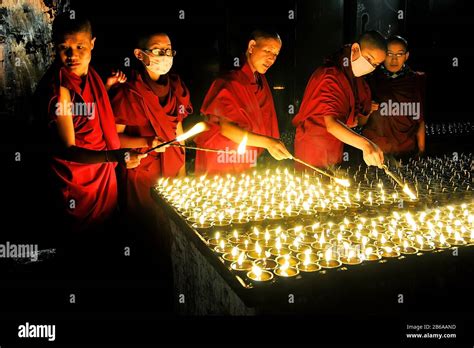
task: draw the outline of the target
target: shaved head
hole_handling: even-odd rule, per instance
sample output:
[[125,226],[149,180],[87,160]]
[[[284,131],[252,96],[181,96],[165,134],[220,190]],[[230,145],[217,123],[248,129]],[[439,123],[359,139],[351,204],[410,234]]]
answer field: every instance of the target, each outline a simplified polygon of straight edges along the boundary
[[59,15],[54,19],[52,27],[52,34],[53,42],[57,44],[63,40],[65,36],[78,33],[86,33],[90,34],[91,39],[93,35],[91,23],[87,18],[80,15],[75,15],[72,19],[70,13],[66,12]]
[[272,30],[256,29],[250,34],[249,41],[253,40],[257,41],[261,39],[273,39],[281,42],[282,41],[278,33],[277,32]]
[[387,43],[385,37],[377,31],[373,30],[365,32],[359,37],[358,41],[357,41],[362,48],[377,49],[384,51],[387,51]]

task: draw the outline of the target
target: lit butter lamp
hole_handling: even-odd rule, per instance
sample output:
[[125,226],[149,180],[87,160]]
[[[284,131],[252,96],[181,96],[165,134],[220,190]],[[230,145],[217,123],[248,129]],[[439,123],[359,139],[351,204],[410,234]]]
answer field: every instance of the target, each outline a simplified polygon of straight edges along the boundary
[[235,270],[236,271],[244,271],[246,272],[252,269],[253,263],[249,260],[246,259],[245,252],[241,252],[237,260],[231,264],[231,269]]
[[288,254],[286,255],[277,257],[276,260],[277,263],[281,266],[285,264],[285,263],[289,263],[290,267],[297,267],[300,262],[297,258]]
[[297,257],[301,264],[307,260],[309,260],[310,263],[315,263],[319,261],[320,259],[320,258],[317,254],[313,253],[311,248],[307,247],[308,248],[303,251],[305,252],[299,253],[298,252]]
[[247,236],[245,234],[239,233],[239,231],[238,230],[234,230],[232,233],[232,237],[228,240],[231,244],[236,245],[243,243],[246,239]]
[[265,270],[254,264],[252,267],[251,271],[248,272],[247,275],[248,278],[255,282],[268,282],[272,280],[273,279],[273,275],[270,271]]
[[265,253],[265,257],[261,259],[254,260],[254,264],[261,268],[265,270],[274,270],[278,265],[276,261],[272,259],[270,259],[271,255],[267,250]]
[[451,226],[447,226],[448,235],[449,237],[447,240],[448,243],[455,246],[459,246],[466,245],[467,243],[463,238],[459,231],[453,231],[452,227]]
[[214,235],[214,238],[209,239],[208,242],[209,245],[214,247],[219,245],[221,240],[221,236],[220,232],[216,232]]
[[233,247],[231,251],[231,253],[227,253],[223,255],[224,260],[231,262],[237,261],[239,256],[239,251],[237,247]]
[[425,239],[424,237],[420,235],[416,235],[415,240],[416,241],[415,244],[416,248],[420,250],[421,251],[431,251],[435,249],[434,243]]
[[316,250],[318,251],[322,251],[327,250],[327,249],[332,247],[332,245],[326,241],[325,234],[323,231],[320,236],[319,240],[311,244],[311,247]]
[[403,254],[416,254],[418,251],[418,249],[412,245],[410,241],[406,240],[404,240],[401,249],[400,247],[400,252]]
[[219,245],[214,248],[215,251],[222,254],[231,253],[232,249],[233,249],[232,245],[228,244],[225,243],[223,239],[221,239],[219,243]]
[[346,252],[346,256],[344,256],[340,258],[342,263],[346,265],[356,265],[361,264],[363,260],[358,256],[353,248],[345,246],[345,250],[349,250]]
[[201,215],[198,222],[195,223],[191,226],[199,230],[208,230],[213,226],[212,222],[206,220],[206,217],[203,215]]
[[444,235],[443,234],[439,234],[439,236],[433,240],[435,247],[441,249],[446,249],[451,247],[451,244],[448,243]]
[[274,256],[282,256],[290,254],[290,250],[285,247],[284,248],[280,238],[281,237],[277,237],[276,240],[275,247],[274,247],[270,249],[270,253]]
[[315,255],[311,252],[311,249],[306,249],[304,253],[302,253],[298,254],[298,259],[300,260],[300,264],[298,266],[298,270],[302,272],[307,272],[307,273],[320,271],[321,267],[320,265],[315,262],[319,261],[319,257]]
[[330,269],[339,267],[342,264],[335,255],[333,255],[331,248],[330,248],[325,251],[324,258],[324,259],[318,262],[321,267]]
[[400,255],[399,248],[398,248],[394,246],[382,246],[380,249],[382,257],[388,258],[392,258],[399,257]]
[[371,246],[365,248],[363,253],[362,256],[364,260],[371,261],[376,261],[381,259],[381,255],[378,253],[377,249]]
[[293,267],[292,268],[288,262],[285,263],[274,270],[275,274],[281,278],[291,278],[296,276],[299,274],[299,270],[297,268]]
[[254,249],[247,252],[247,255],[252,259],[259,259],[265,256],[265,252],[266,250],[260,246],[259,241],[256,241]]

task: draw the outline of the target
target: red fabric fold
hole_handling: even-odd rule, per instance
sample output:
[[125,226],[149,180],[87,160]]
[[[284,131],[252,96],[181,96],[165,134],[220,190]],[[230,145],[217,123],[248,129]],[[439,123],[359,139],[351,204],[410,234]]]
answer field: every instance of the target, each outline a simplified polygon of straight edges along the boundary
[[[53,157],[51,163],[52,177],[54,188],[59,188],[60,205],[68,222],[72,224],[72,228],[79,230],[89,228],[106,220],[116,210],[117,200],[117,184],[115,172],[115,163],[82,164]],[[49,100],[48,114],[50,118],[50,127],[53,128],[57,117],[57,103],[60,86],[67,88],[71,94],[71,99],[75,106],[86,105],[91,112],[86,115],[73,113],[73,121],[76,146],[91,150],[112,150],[120,148],[120,143],[117,133],[113,114],[105,87],[99,76],[91,66],[87,75],[82,78],[67,70],[54,65],[48,73],[53,78],[48,83],[48,96],[44,96]],[[52,129],[53,142],[59,142],[59,137],[56,129]]]
[[[219,120],[227,120],[248,131],[275,138],[279,138],[278,122],[270,88],[264,75],[254,75],[251,70],[249,64],[245,63],[241,69],[229,72],[215,80],[208,91],[201,108],[201,113],[205,115],[211,129],[197,136],[195,140],[198,146],[215,149],[228,150],[237,150],[239,145],[221,134]],[[246,150],[248,154],[241,157],[235,161],[227,160],[221,154],[197,151],[196,156],[196,165],[195,170],[197,174],[239,173],[249,169],[255,164],[251,160],[258,157],[264,149],[248,146]],[[256,156],[247,156],[252,152]]]
[[[295,145],[295,156],[317,167],[324,167],[339,163],[342,159],[343,143],[327,131],[323,116],[332,116],[350,127],[357,126],[357,115],[366,114],[370,111],[371,99],[370,89],[362,77],[357,78],[353,75],[350,65],[346,66],[345,62],[350,61],[350,46],[346,46],[335,60],[316,70],[311,77],[306,87],[299,113],[293,118],[293,124],[296,128]],[[302,169],[303,167],[297,163],[295,167]]]

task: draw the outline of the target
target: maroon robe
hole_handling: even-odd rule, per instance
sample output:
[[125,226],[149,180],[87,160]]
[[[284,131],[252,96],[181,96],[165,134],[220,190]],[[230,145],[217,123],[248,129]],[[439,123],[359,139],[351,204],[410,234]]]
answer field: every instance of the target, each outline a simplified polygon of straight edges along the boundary
[[[363,130],[363,135],[378,145],[384,153],[397,155],[406,154],[417,150],[417,134],[420,124],[424,119],[424,109],[425,77],[424,73],[412,71],[408,69],[407,73],[402,76],[394,78],[390,78],[380,70],[375,73],[369,80],[369,84],[371,88],[373,99],[379,103],[379,110],[373,112]],[[387,108],[389,108],[390,103],[419,103],[420,115],[382,115],[381,103],[386,103]],[[386,109],[383,113],[387,113]]]
[[[71,101],[77,105],[84,103],[89,106],[90,113],[86,115],[80,115],[73,113],[73,120],[75,135],[75,143],[77,147],[98,151],[119,149],[120,145],[113,114],[107,92],[102,81],[93,68],[89,66],[88,74],[83,79],[55,63],[47,73],[53,78],[48,83],[48,112],[53,143],[61,142],[55,125],[58,116],[56,112],[60,86],[67,88],[71,94]],[[74,230],[80,230],[92,227],[106,220],[115,211],[117,204],[117,184],[115,172],[116,163],[84,164],[53,157],[51,164],[53,187],[59,189],[60,206],[68,222]]]
[[[336,56],[333,60],[327,61],[325,66],[318,68],[311,77],[306,88],[299,112],[293,119],[293,124],[296,128],[295,145],[295,156],[312,165],[319,167],[324,167],[339,163],[342,159],[343,143],[327,131],[323,116],[331,116],[350,127],[357,126],[357,118],[359,114],[368,114],[371,106],[371,97],[369,88],[363,78],[354,76],[350,65],[346,67],[343,62],[350,62],[350,46],[346,46],[340,55]],[[296,164],[296,168],[304,168],[300,165]]]
[[[126,134],[141,137],[159,137],[166,141],[176,138],[176,130],[178,122],[182,122],[185,117],[193,111],[188,90],[177,74],[169,74],[162,77],[166,83],[161,86],[154,81],[144,72],[133,71],[130,79],[124,84],[115,89],[112,98],[112,105],[116,118],[116,123],[126,125]],[[180,169],[185,163],[184,150],[178,147],[168,147],[164,153],[151,152],[146,158],[142,159],[140,165],[133,169],[127,170],[125,174],[127,203],[128,207],[152,207],[153,203],[150,194],[150,188],[155,185],[159,177],[174,177],[178,175]],[[137,149],[137,151],[145,152],[147,148]]]
[[[257,73],[253,74],[247,62],[241,69],[229,72],[213,82],[205,98],[200,111],[206,116],[211,129],[197,136],[195,140],[198,146],[208,148],[223,150],[237,150],[239,144],[234,142],[220,133],[219,121],[224,120],[231,122],[244,129],[251,132],[279,139],[278,123],[271,91],[265,76]],[[246,155],[230,158],[218,153],[197,151],[195,173],[200,174],[237,173],[247,170],[256,164],[254,160],[263,152],[262,148],[248,146]]]

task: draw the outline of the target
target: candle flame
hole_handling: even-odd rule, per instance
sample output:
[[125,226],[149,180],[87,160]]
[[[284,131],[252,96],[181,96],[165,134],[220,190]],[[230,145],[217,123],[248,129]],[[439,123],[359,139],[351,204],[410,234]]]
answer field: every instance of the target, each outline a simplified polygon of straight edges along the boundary
[[241,266],[245,258],[245,252],[241,252],[238,258],[237,262],[239,266]]
[[410,199],[415,200],[417,199],[417,197],[411,190],[406,183],[403,188],[403,192],[408,195]]
[[232,257],[235,258],[238,254],[238,249],[237,247],[233,247],[231,253]]
[[262,270],[261,268],[256,265],[255,264],[252,268],[252,271],[255,276],[257,280],[261,280]]
[[333,180],[338,184],[345,187],[350,187],[350,184],[349,180],[346,179],[336,178]]
[[331,248],[330,248],[326,250],[325,255],[325,259],[328,264],[331,259],[332,257],[332,252]]
[[176,142],[181,142],[209,129],[209,126],[204,122],[200,122],[196,124],[191,128],[191,129],[176,137]]
[[247,133],[245,133],[243,138],[238,147],[237,152],[240,156],[241,155],[245,154],[247,141],[248,141],[248,137]]

